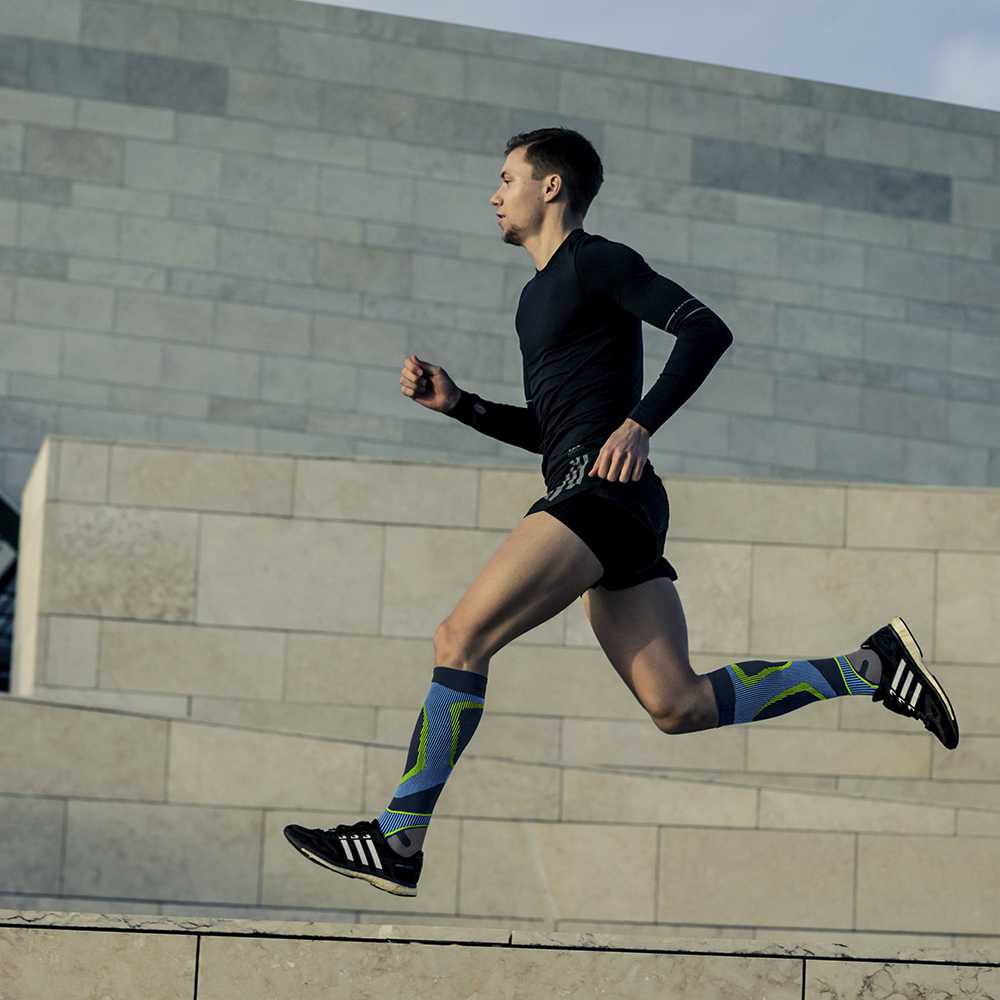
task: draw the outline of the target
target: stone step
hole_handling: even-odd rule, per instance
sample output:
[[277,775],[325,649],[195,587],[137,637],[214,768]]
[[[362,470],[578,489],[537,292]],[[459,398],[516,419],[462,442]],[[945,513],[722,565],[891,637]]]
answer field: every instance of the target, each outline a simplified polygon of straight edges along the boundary
[[719,996],[776,1000],[870,995],[875,983],[906,983],[907,996],[959,996],[982,1000],[996,996],[1000,979],[1000,940],[910,946],[873,935],[848,942],[775,936],[751,941],[731,938],[611,933],[587,931],[549,932],[504,924],[470,927],[382,923],[351,926],[313,921],[241,920],[196,916],[133,917],[117,914],[0,910],[0,947],[4,952],[5,991],[19,1000],[45,1000],[58,995],[125,996],[123,982],[156,983],[159,996],[328,997],[413,995],[447,997],[564,996],[571,981],[574,997],[584,999],[623,995],[624,982],[629,996],[698,1000]]

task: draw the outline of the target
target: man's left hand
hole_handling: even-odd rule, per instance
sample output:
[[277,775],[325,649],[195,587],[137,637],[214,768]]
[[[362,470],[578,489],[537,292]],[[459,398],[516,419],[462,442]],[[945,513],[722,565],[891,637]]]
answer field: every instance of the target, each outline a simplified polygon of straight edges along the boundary
[[594,464],[588,472],[588,476],[596,475],[607,480],[623,482],[639,480],[648,459],[650,433],[633,419],[627,417],[625,422],[613,432],[602,447]]

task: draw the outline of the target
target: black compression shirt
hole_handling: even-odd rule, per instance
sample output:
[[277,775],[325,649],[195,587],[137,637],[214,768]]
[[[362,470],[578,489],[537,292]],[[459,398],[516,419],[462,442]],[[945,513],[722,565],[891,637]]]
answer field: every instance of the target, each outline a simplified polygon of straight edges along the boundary
[[[595,453],[628,416],[652,433],[694,393],[733,340],[731,332],[716,314],[672,280],[652,270],[641,255],[629,247],[577,228],[569,233],[546,264],[522,289],[515,322],[522,355],[526,407],[493,402],[466,391],[448,415],[490,436],[542,455],[542,474],[548,489],[565,469],[567,451],[577,445],[594,445]],[[643,382],[642,320],[677,336],[677,342],[659,379],[641,401]]]

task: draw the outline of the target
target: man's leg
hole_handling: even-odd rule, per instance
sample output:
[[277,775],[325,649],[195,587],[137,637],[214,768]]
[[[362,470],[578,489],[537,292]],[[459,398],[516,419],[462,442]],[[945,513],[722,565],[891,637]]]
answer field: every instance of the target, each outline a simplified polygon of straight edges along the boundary
[[583,598],[585,610],[598,640],[613,666],[662,732],[685,733],[781,715],[810,703],[845,694],[873,695],[882,669],[876,653],[865,648],[834,657],[777,661],[750,660],[729,664],[703,675],[696,674],[689,661],[686,624],[680,599],[673,581],[662,576],[620,591],[588,590]]
[[413,732],[403,775],[394,796],[377,821],[391,848],[406,857],[421,849],[435,803],[458,758],[470,740],[483,713],[489,659],[507,643],[564,610],[603,575],[603,566],[588,546],[571,529],[545,510],[524,517],[502,544],[434,634],[435,667],[431,686]]

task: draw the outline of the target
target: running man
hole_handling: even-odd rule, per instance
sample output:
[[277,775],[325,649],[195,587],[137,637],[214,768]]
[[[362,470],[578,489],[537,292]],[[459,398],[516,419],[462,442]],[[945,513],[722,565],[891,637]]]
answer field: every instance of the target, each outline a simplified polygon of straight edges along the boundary
[[[603,182],[602,161],[586,137],[565,128],[545,128],[510,138],[497,189],[490,199],[502,241],[526,249],[536,270],[521,292],[515,322],[523,359],[525,407],[489,401],[457,387],[443,368],[411,354],[401,370],[401,393],[503,442],[540,454],[546,493],[530,507],[434,634],[435,663],[429,692],[416,721],[400,784],[379,817],[325,830],[286,825],[284,835],[309,860],[397,895],[415,896],[423,862],[422,846],[436,801],[483,715],[489,659],[513,639],[551,619],[580,597],[597,639],[617,672],[661,732],[678,734],[772,718],[820,701],[846,695],[869,697],[895,713],[916,718],[950,750],[960,737],[950,700],[922,660],[922,651],[901,617],[894,618],[849,653],[822,658],[735,662],[698,676],[689,662],[685,618],[674,582],[679,575],[663,554],[669,519],[668,496],[648,457],[650,436],[692,396],[733,341],[731,331],[714,311],[670,279],[654,271],[636,250],[582,229],[583,218]],[[673,335],[677,341],[657,381],[642,399],[642,321]]]

